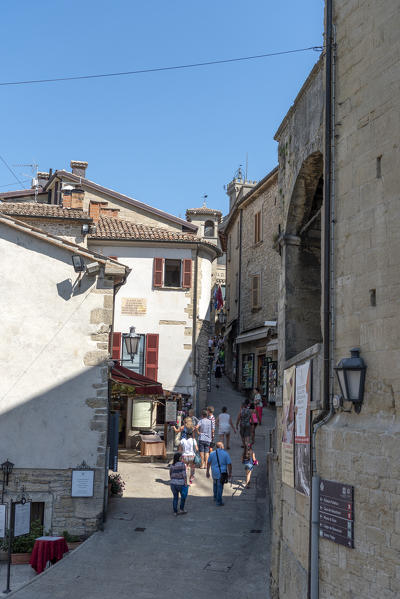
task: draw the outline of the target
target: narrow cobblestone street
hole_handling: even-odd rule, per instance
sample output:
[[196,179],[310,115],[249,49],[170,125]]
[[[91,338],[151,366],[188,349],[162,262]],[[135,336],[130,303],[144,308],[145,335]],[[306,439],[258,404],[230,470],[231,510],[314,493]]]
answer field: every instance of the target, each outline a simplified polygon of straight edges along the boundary
[[[172,512],[172,497],[169,486],[169,474],[167,464],[159,461],[153,463],[121,462],[119,469],[126,484],[124,497],[112,499],[104,532],[98,532],[71,554],[26,586],[11,594],[19,599],[89,599],[103,597],[150,599],[161,597],[175,599],[177,594],[192,597],[209,596],[236,599],[268,599],[270,529],[268,498],[266,494],[266,457],[269,429],[274,426],[274,412],[264,408],[263,424],[257,430],[255,452],[261,464],[254,470],[251,489],[244,490],[244,471],[241,460],[240,436],[231,434],[231,453],[233,468],[232,485],[226,485],[224,493],[225,506],[220,509],[215,507],[212,497],[212,482],[206,478],[204,470],[196,470],[195,484],[191,487],[186,506],[188,514],[174,518]],[[214,387],[209,395],[209,404],[214,405],[216,416],[225,404],[235,423],[243,396],[232,389],[225,377],[219,390]]]

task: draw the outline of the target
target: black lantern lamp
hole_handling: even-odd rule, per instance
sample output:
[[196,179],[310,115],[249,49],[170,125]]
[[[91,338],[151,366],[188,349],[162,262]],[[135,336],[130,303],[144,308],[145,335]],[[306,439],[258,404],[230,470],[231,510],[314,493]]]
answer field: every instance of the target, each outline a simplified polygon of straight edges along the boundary
[[131,326],[129,334],[124,336],[124,340],[127,353],[130,355],[132,363],[134,357],[137,353],[139,347],[140,335],[135,333],[135,326]]
[[4,499],[5,486],[8,486],[9,478],[9,477],[12,472],[14,465],[14,464],[7,459],[4,463],[1,464],[1,468],[3,473],[3,479],[2,488],[1,503],[3,503]]
[[218,320],[220,324],[225,324],[226,322],[226,317],[225,313],[221,311],[221,312],[218,313]]
[[78,254],[73,254],[71,258],[75,273],[76,272],[83,272],[85,269],[85,264],[83,258]]
[[350,351],[351,357],[342,359],[335,368],[341,391],[342,396],[345,401],[353,402],[356,413],[360,413],[364,394],[364,387],[366,372],[366,366],[364,361],[360,356],[360,348],[352,348]]

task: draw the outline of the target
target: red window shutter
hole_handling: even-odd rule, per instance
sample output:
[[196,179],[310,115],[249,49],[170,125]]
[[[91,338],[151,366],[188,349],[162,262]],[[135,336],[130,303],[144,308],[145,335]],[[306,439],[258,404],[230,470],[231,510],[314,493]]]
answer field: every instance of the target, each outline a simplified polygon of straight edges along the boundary
[[192,279],[192,260],[190,259],[184,259],[183,262],[183,268],[182,287],[185,288],[189,288],[191,287]]
[[121,356],[121,340],[122,334],[119,332],[114,332],[112,335],[112,341],[111,356],[113,360],[120,360]]
[[164,259],[162,258],[154,258],[153,269],[153,286],[156,287],[162,287],[163,283],[163,269]]
[[158,370],[158,360],[159,338],[159,334],[148,334],[146,337],[146,348],[145,371],[145,375],[151,379],[157,382]]

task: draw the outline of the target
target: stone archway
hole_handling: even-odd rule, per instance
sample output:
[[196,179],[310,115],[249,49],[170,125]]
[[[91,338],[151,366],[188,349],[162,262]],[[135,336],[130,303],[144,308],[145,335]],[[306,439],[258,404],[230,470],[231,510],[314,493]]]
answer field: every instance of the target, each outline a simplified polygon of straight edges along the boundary
[[285,360],[289,359],[311,346],[322,341],[321,322],[321,232],[322,216],[321,211],[323,200],[323,155],[319,152],[315,152],[304,161],[301,167],[294,186],[288,210],[284,239],[284,243],[285,317]]

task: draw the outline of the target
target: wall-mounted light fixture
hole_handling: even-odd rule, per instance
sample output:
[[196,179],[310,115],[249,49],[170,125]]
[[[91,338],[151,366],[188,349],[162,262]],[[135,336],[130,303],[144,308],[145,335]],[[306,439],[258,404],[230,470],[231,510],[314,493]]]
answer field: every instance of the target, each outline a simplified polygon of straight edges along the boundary
[[132,363],[134,357],[137,353],[139,347],[140,335],[135,333],[135,327],[131,325],[130,329],[129,334],[124,336],[124,340],[127,353],[130,355]]
[[72,262],[75,272],[83,272],[85,269],[85,264],[83,259],[82,256],[81,256],[77,254],[73,254],[71,258]]
[[218,320],[220,324],[225,324],[226,322],[226,314],[222,311],[218,313]]
[[335,369],[339,384],[343,400],[353,402],[356,413],[360,413],[364,395],[364,387],[366,372],[367,368],[364,361],[360,356],[360,348],[352,348],[350,351],[351,357],[341,359],[337,366]]

